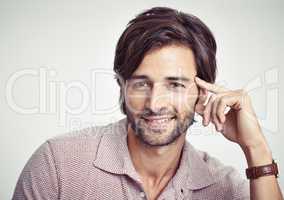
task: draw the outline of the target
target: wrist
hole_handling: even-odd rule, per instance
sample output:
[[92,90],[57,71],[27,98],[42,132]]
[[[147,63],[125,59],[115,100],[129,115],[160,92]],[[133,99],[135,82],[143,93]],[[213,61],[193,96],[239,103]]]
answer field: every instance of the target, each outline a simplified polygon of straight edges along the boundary
[[241,147],[245,155],[247,161],[248,167],[260,166],[262,165],[271,164],[273,159],[272,156],[272,154],[267,144],[265,143],[263,143],[258,145],[247,147]]

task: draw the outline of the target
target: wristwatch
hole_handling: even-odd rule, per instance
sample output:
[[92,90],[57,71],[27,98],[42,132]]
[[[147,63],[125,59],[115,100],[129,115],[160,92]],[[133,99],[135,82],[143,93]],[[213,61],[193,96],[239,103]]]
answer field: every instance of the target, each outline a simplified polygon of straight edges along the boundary
[[256,179],[263,176],[275,175],[276,178],[278,178],[278,170],[277,163],[273,160],[271,164],[261,166],[251,167],[246,169],[246,175],[248,179]]

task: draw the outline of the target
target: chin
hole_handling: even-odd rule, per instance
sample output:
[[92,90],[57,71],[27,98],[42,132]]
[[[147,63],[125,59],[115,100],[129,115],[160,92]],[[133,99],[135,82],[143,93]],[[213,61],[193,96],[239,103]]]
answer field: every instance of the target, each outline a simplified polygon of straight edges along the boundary
[[139,140],[143,143],[149,146],[157,147],[160,146],[166,146],[171,144],[175,142],[175,141],[183,134],[176,129],[178,128],[159,129],[151,130],[153,129],[142,128],[138,128],[136,134]]

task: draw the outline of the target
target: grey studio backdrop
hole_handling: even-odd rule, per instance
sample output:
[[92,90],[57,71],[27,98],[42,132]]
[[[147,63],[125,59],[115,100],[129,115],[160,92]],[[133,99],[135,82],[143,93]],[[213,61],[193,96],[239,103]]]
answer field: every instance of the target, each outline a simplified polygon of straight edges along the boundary
[[[248,90],[252,98],[255,109],[273,153],[274,158],[278,161],[280,168],[280,183],[283,190],[284,182],[283,125],[283,107],[281,103],[283,99],[283,81],[281,80],[283,71],[284,33],[283,18],[284,1],[271,0],[263,1],[258,0],[218,1],[189,0],[179,1],[94,1],[62,1],[0,0],[0,112],[1,153],[0,162],[0,199],[10,199],[12,195],[17,179],[24,165],[37,147],[47,139],[63,133],[95,125],[103,125],[120,119],[124,116],[120,112],[118,102],[118,87],[113,77],[112,67],[116,42],[129,20],[142,10],[155,6],[168,6],[196,15],[208,25],[216,37],[218,48],[217,58],[219,67],[218,71],[217,83],[232,89],[243,88]],[[246,165],[245,158],[237,145],[227,141],[219,134],[215,132],[213,126],[202,128],[199,116],[195,116],[198,122],[190,128],[187,138],[198,148],[208,152],[226,164],[236,167],[243,176]]]

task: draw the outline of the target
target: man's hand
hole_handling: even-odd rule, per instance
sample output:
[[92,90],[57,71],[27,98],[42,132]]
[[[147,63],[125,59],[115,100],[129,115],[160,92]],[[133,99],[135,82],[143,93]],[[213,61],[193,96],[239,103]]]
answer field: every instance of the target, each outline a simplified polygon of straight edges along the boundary
[[[206,126],[211,122],[215,125],[217,131],[221,132],[226,138],[234,142],[239,144],[243,148],[247,149],[257,147],[261,145],[266,145],[266,142],[261,130],[260,126],[252,106],[250,98],[248,94],[243,90],[229,90],[219,86],[207,82],[197,77],[196,76],[195,81],[199,89],[199,96],[198,101],[196,105],[195,111],[203,117],[203,125]],[[206,105],[204,105],[207,99],[208,92],[212,93]]]
[[[203,116],[203,123],[206,127],[210,121],[215,125],[216,129],[224,135],[228,139],[239,144],[244,152],[249,167],[270,164],[272,161],[272,156],[259,124],[251,103],[249,95],[244,90],[228,90],[222,87],[207,82],[196,77],[195,81],[199,89],[199,97],[195,109],[196,112]],[[275,176],[272,175],[268,176],[264,176],[257,179],[250,179],[250,199],[254,200],[283,199],[280,188]],[[208,92],[212,93],[207,103],[206,103]],[[225,112],[227,107],[229,107],[229,111]]]

